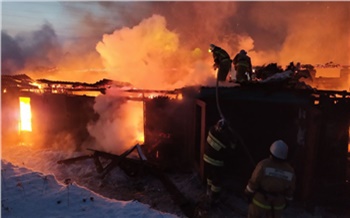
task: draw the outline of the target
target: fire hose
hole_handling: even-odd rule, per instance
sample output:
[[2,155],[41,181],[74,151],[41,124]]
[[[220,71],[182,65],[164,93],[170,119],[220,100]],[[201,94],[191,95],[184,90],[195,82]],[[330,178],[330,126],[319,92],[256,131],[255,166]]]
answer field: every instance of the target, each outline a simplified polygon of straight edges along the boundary
[[[237,131],[235,131],[228,123],[228,126],[229,130],[234,137],[238,139],[239,143],[243,148],[245,152],[249,159],[250,163],[251,164],[254,169],[256,165],[256,164],[248,148],[245,144],[243,138],[239,135]],[[216,87],[216,103],[218,111],[220,115],[221,119],[226,120],[220,106],[219,97],[219,78],[217,74]]]

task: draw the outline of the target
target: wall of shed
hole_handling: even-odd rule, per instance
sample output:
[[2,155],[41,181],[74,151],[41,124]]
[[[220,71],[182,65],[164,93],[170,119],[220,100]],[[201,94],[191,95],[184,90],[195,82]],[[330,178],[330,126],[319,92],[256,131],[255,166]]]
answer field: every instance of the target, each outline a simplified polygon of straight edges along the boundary
[[[314,98],[308,93],[271,92],[268,90],[252,91],[245,96],[241,93],[248,90],[226,90],[220,97],[221,110],[232,126],[242,137],[249,154],[242,148],[238,148],[229,161],[226,168],[226,176],[233,186],[234,191],[239,192],[243,191],[254,167],[250,161],[248,155],[252,157],[255,163],[269,156],[269,148],[272,142],[277,139],[283,139],[289,146],[289,160],[296,171],[297,181],[296,199],[307,204],[312,204],[321,196],[316,193],[326,196],[325,187],[333,187],[345,184],[347,167],[347,147],[349,139],[349,101],[342,104],[325,106],[326,100],[320,98],[318,106],[314,104]],[[156,99],[146,103],[145,143],[153,144],[162,137],[154,137],[157,131],[170,133],[172,139],[165,142],[163,146],[163,153],[169,152],[165,157],[173,163],[187,163],[181,166],[190,166],[197,170],[202,177],[204,176],[202,157],[206,139],[210,126],[214,125],[220,117],[216,102],[215,94],[213,90],[196,91],[197,95],[187,94],[184,102],[166,100],[160,106]],[[342,114],[341,118],[335,118]]]
[[[222,107],[223,114],[230,123],[232,128],[236,130],[243,139],[245,148],[239,146],[232,155],[231,159],[227,162],[226,168],[227,176],[235,179],[237,191],[243,190],[256,164],[261,160],[269,156],[269,148],[272,142],[278,139],[284,140],[289,146],[290,152],[289,159],[292,163],[297,162],[296,158],[299,145],[298,143],[299,115],[300,105],[285,104],[277,103],[265,103],[240,100],[234,100],[230,99],[226,101],[221,99]],[[209,128],[217,122],[219,118],[216,107],[215,101],[209,100],[206,103],[206,111],[205,134],[202,138],[206,138]],[[205,143],[205,139],[201,145],[201,150],[204,151]],[[253,158],[254,164],[251,161]]]
[[[2,95],[1,103],[2,111],[2,143],[10,144],[13,143],[20,143],[23,139],[25,143],[29,143],[37,145],[65,147],[69,142],[69,144],[76,147],[71,149],[79,149],[80,146],[89,136],[87,129],[87,123],[97,117],[93,110],[94,98],[86,96],[80,96],[60,94],[42,94],[27,92],[16,92],[12,93],[7,93]],[[26,133],[22,133],[18,131],[19,113],[19,96],[24,97],[30,97],[31,101],[32,121],[32,132]]]
[[193,108],[193,103],[188,102],[185,100],[170,99],[165,97],[160,97],[153,99],[145,100],[144,104],[145,104],[144,118],[145,122],[144,129],[145,138],[144,147],[146,149],[149,160],[161,163],[160,166],[170,169],[174,168],[178,169],[190,170],[191,162],[191,152],[189,145],[193,144],[191,136],[194,135],[193,131],[195,131],[193,124],[192,116],[194,115]]

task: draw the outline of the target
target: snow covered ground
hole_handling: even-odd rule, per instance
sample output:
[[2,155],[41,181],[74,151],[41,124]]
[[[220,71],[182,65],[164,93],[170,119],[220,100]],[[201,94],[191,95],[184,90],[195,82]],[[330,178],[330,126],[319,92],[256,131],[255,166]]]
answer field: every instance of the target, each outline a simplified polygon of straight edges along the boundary
[[106,198],[74,183],[68,179],[63,183],[58,182],[53,174],[45,175],[38,172],[34,172],[23,167],[16,166],[9,162],[2,160],[1,178],[1,193],[2,209],[1,211],[2,217],[12,217],[16,218],[21,217],[88,217],[141,217],[160,218],[177,217],[168,213],[164,213],[150,208],[150,206],[136,201],[122,201]]
[[[2,217],[87,217],[186,217],[159,179],[145,172],[138,176],[132,177],[128,176],[118,167],[114,169],[103,180],[97,172],[92,159],[82,160],[70,165],[58,164],[57,161],[82,155],[85,153],[52,148],[38,148],[27,146],[13,145],[11,146],[2,146],[1,187]],[[175,173],[168,176],[182,193],[192,202],[200,201],[204,191],[198,176],[194,171],[180,174]],[[214,211],[212,218],[221,217],[246,217],[248,203],[228,192],[228,201],[233,208],[222,208],[218,211]],[[302,218],[325,217],[347,217],[332,214],[323,208],[319,208],[313,213],[307,212],[300,205],[296,204],[286,209],[284,217],[289,218],[298,217]]]
[[[144,199],[144,195],[141,194],[142,190],[146,190],[161,195],[163,190],[159,183],[151,184],[137,180],[131,181],[123,171],[117,168],[108,175],[106,179],[102,180],[96,170],[92,159],[78,162],[70,165],[58,164],[57,161],[82,155],[82,152],[70,151],[66,149],[58,149],[54,147],[39,148],[34,146],[2,144],[1,189],[2,211],[1,210],[2,217],[105,217],[179,217],[175,215],[166,211],[157,210],[157,205]],[[163,206],[159,202],[158,208]]]

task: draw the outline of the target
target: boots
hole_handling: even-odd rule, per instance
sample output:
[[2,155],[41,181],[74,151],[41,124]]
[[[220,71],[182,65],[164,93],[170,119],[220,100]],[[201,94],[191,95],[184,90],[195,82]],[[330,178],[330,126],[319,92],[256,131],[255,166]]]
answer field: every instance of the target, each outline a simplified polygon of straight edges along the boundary
[[210,202],[211,206],[215,206],[219,203],[220,199],[220,192],[211,192]]
[[219,192],[212,191],[212,187],[211,185],[207,185],[206,194],[206,204],[208,207],[212,207],[218,204],[220,200],[220,196],[221,194],[220,190]]
[[211,185],[207,185],[206,194],[206,195],[208,198],[211,194],[212,190],[211,189]]
[[210,208],[211,202],[211,196],[212,194],[211,185],[207,185],[206,194],[204,204],[204,208],[208,210]]

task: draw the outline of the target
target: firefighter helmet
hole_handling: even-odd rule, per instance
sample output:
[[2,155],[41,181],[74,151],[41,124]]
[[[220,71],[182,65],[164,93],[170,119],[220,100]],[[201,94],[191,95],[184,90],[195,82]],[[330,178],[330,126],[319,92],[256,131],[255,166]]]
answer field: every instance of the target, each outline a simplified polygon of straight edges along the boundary
[[210,52],[214,50],[216,46],[214,44],[210,44],[209,49]]
[[219,130],[220,131],[226,128],[228,124],[228,121],[222,118],[222,119],[219,120],[216,125],[218,131]]
[[270,151],[273,156],[277,158],[282,160],[286,160],[288,155],[288,147],[286,143],[282,140],[276,140],[275,143],[274,141],[270,147]]
[[240,51],[240,53],[245,55],[246,54],[248,53],[243,49]]

